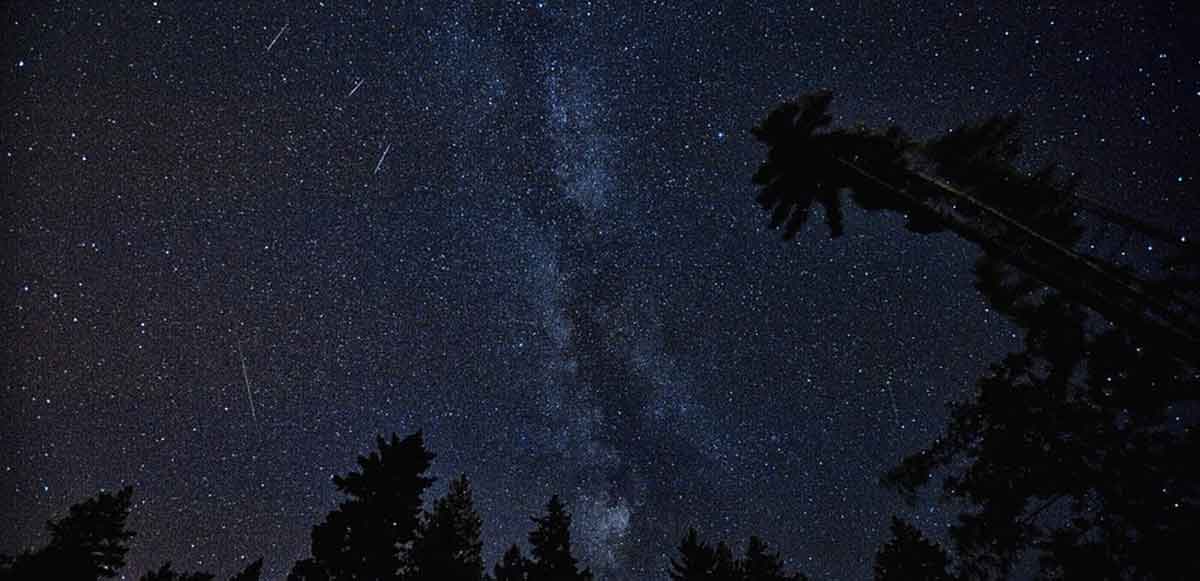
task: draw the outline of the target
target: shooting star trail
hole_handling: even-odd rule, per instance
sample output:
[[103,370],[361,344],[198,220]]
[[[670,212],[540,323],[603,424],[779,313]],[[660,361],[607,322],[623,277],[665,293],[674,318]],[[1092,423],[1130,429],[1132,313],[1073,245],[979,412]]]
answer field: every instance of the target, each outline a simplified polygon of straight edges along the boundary
[[385,148],[375,168],[373,173],[376,175],[382,166],[383,162],[390,149],[391,145],[389,142]]
[[289,23],[285,22],[285,23],[266,48],[266,52],[269,52],[289,26]]
[[248,372],[243,352],[241,346],[240,338],[236,340],[237,350],[241,364],[242,372],[247,395],[252,415],[252,419],[257,423],[257,418],[255,406],[248,378]]
[[359,88],[365,81],[365,79],[362,79],[358,81],[358,82],[352,89],[347,96],[347,98],[351,97]]

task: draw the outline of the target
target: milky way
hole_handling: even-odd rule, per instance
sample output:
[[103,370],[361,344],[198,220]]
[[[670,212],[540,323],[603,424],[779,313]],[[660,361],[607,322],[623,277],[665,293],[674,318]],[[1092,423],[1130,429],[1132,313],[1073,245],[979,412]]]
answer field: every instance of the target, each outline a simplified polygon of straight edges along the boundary
[[907,506],[876,484],[879,473],[941,432],[947,403],[969,396],[973,380],[1017,341],[1014,329],[977,297],[971,285],[972,248],[948,235],[916,238],[888,219],[849,212],[847,236],[832,241],[816,219],[794,244],[767,230],[749,178],[765,153],[747,131],[774,106],[805,91],[833,88],[839,123],[899,124],[925,136],[987,113],[1025,111],[1031,163],[1055,158],[1080,175],[1090,195],[1193,238],[1200,65],[1185,46],[1178,3],[1095,3],[1083,8],[1013,8],[822,2],[757,7],[538,2],[392,5],[260,3],[247,7],[159,1],[155,3],[8,3],[3,38],[4,409],[0,429],[0,511],[11,525],[0,552],[37,542],[43,521],[99,488],[136,487],[131,577],[162,562],[227,574],[261,554],[273,580],[307,552],[308,529],[339,500],[330,482],[382,433],[425,431],[441,493],[448,478],[466,472],[476,487],[489,562],[529,532],[531,516],[556,492],[569,501],[580,556],[607,580],[663,578],[668,556],[688,526],[730,542],[761,534],[796,567],[817,578],[866,578],[891,514],[902,514],[937,536],[954,516],[951,506]]

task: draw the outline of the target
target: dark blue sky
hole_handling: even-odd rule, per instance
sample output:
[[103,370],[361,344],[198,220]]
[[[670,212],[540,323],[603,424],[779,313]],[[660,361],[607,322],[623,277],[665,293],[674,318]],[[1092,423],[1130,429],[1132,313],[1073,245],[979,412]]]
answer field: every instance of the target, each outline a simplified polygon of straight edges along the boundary
[[[180,568],[230,573],[262,554],[272,580],[306,554],[308,530],[337,500],[329,475],[347,471],[377,433],[425,431],[440,486],[460,472],[474,479],[490,564],[506,544],[524,539],[532,516],[553,492],[568,499],[580,554],[605,580],[664,578],[667,557],[689,524],[711,538],[765,537],[799,569],[818,578],[865,579],[891,514],[905,515],[936,534],[954,514],[938,504],[911,509],[876,484],[878,474],[940,433],[947,403],[965,397],[987,364],[1018,344],[1013,331],[971,288],[972,248],[947,234],[918,238],[887,218],[850,212],[847,237],[831,241],[817,221],[793,244],[768,231],[749,178],[765,153],[747,131],[775,105],[808,90],[833,89],[839,123],[897,124],[925,137],[985,114],[1021,110],[1028,120],[1030,163],[1059,159],[1090,195],[1188,237],[1196,234],[1196,156],[1200,133],[1200,56],[1185,24],[1196,20],[1185,2],[1042,3],[810,2],[677,6],[655,3],[255,3],[247,8],[212,2],[5,3],[2,72],[3,367],[0,472],[3,553],[38,540],[44,520],[103,487],[136,486],[130,577],[170,558]],[[1132,260],[1157,251],[1135,243],[1121,248]]]

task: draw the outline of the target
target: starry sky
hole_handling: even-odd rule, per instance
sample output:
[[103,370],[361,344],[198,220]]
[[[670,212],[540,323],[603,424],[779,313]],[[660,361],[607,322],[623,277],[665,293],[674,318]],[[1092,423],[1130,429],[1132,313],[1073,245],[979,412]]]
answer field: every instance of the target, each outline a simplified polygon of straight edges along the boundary
[[[766,153],[747,131],[774,106],[807,91],[833,89],[839,123],[900,124],[922,138],[982,115],[1020,110],[1027,119],[1030,164],[1054,159],[1079,174],[1087,194],[1184,236],[1197,235],[1196,158],[1200,137],[1200,54],[1188,26],[1198,16],[1188,2],[781,2],[775,3],[509,2],[38,2],[5,2],[0,117],[3,371],[0,398],[0,553],[41,541],[44,520],[102,488],[136,487],[130,577],[171,558],[178,568],[229,574],[262,554],[271,580],[308,552],[308,530],[338,501],[329,476],[346,472],[378,433],[425,431],[441,493],[448,478],[466,472],[474,482],[490,564],[510,542],[522,540],[547,497],[560,492],[574,513],[577,552],[605,580],[659,579],[685,527],[696,525],[708,539],[763,535],[799,569],[818,578],[864,579],[893,513],[936,533],[953,518],[953,508],[931,503],[910,508],[876,484],[879,473],[941,433],[947,403],[963,399],[990,362],[1021,343],[1015,329],[987,307],[970,286],[975,249],[948,234],[918,237],[902,231],[899,219],[850,211],[847,236],[833,241],[817,220],[792,244],[768,229],[749,178]],[[1151,245],[1097,241],[1135,262],[1158,251]]]

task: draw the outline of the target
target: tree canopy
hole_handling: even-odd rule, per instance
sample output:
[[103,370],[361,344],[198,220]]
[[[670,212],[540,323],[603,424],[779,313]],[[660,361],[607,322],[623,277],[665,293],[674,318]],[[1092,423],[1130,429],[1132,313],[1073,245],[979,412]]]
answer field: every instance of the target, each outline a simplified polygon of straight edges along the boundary
[[788,573],[779,554],[770,551],[767,545],[760,537],[750,536],[744,556],[735,559],[732,549],[723,540],[714,546],[702,541],[695,529],[689,529],[678,548],[679,556],[671,559],[668,572],[671,581],[807,581],[807,577],[798,573]]
[[123,565],[134,533],[126,528],[133,490],[130,486],[116,492],[103,492],[70,507],[68,516],[47,522],[50,539],[46,546],[38,550],[26,551],[0,566],[0,579],[24,580],[30,579],[92,580],[116,577]]
[[479,581],[485,576],[480,535],[482,523],[475,509],[469,479],[464,475],[450,482],[448,494],[434,502],[433,510],[425,515],[414,543],[412,554],[412,578],[417,580],[440,581]]
[[[862,209],[902,211],[908,218],[908,229],[921,234],[949,230],[978,245],[983,252],[976,265],[976,286],[985,300],[1024,331],[1024,348],[1000,361],[977,383],[976,399],[955,406],[947,432],[924,450],[906,458],[883,481],[911,500],[923,486],[940,480],[943,495],[968,505],[951,530],[961,574],[973,579],[1005,578],[1024,554],[1036,553],[1043,575],[1055,578],[1175,578],[1181,570],[1200,574],[1200,558],[1184,544],[1200,532],[1200,440],[1196,428],[1199,385],[1194,276],[1176,265],[1195,264],[1190,249],[1162,269],[1172,276],[1151,282],[1073,248],[1083,232],[1074,182],[1058,180],[1052,165],[1030,174],[1017,167],[1021,134],[1018,116],[999,116],[963,126],[927,143],[914,141],[897,127],[881,131],[831,129],[830,94],[822,92],[776,108],[753,133],[768,146],[768,156],[753,179],[762,187],[758,200],[790,238],[803,226],[813,202],[823,204],[833,237],[844,231],[841,191],[847,190]],[[893,523],[894,542],[879,558],[889,576],[899,550],[929,553],[906,525]]]
[[591,570],[579,568],[578,561],[572,553],[570,528],[571,524],[571,516],[559,496],[553,495],[546,505],[544,514],[533,518],[536,527],[529,533],[529,542],[531,549],[531,558],[527,564],[528,581],[588,581],[592,579]]
[[377,437],[377,449],[357,460],[359,470],[334,478],[335,487],[349,498],[343,502],[312,530],[311,558],[300,561],[293,569],[288,579],[309,581],[318,580],[344,581],[367,579],[392,579],[399,575],[412,573],[408,551],[418,532],[424,492],[435,480],[425,475],[435,455],[425,449],[421,432],[400,439],[395,433],[390,440]]

